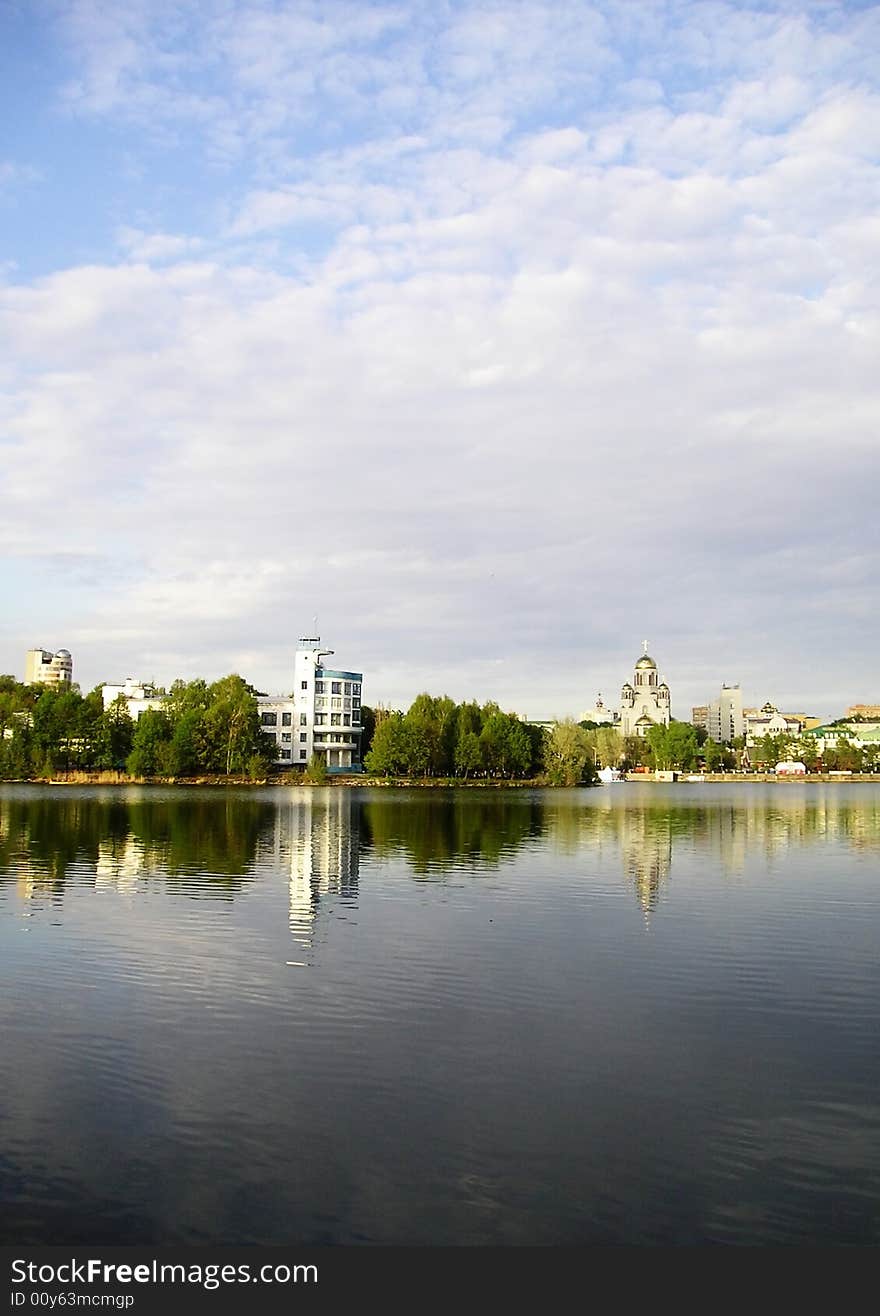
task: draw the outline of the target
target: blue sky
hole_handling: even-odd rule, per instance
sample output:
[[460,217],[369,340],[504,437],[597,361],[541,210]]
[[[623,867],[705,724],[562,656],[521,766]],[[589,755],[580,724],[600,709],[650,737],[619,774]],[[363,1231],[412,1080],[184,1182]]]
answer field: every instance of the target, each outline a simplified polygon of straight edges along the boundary
[[849,701],[877,699],[878,196],[880,7],[867,3],[662,3],[301,3],[290,0],[0,0],[0,431],[4,492],[0,668],[21,674],[27,646],[70,647],[82,686],[133,675],[160,680],[238,670],[266,690],[288,687],[296,638],[318,625],[342,662],[368,673],[368,699],[404,706],[421,689],[490,699],[534,717],[576,712],[621,684],[647,636],[682,717],[725,682],[741,681],[748,699],[833,714]]

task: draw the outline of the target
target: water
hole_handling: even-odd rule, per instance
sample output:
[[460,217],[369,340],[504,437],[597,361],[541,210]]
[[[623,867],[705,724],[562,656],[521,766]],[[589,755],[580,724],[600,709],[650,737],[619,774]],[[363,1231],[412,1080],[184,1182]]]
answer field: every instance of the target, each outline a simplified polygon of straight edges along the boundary
[[737,785],[624,785],[585,791],[204,790],[0,787],[0,1241],[23,1243],[321,1243],[880,1242],[880,785]]

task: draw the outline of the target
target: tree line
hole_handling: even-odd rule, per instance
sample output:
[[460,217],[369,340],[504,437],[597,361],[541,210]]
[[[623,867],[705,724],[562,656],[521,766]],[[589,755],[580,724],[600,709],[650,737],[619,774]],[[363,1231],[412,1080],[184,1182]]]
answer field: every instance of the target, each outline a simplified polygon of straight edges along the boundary
[[549,728],[521,720],[516,714],[503,712],[497,703],[491,701],[481,705],[474,701],[457,703],[447,696],[433,696],[425,692],[417,697],[406,712],[376,709],[373,714],[374,730],[363,759],[367,774],[385,777],[508,780],[543,780],[555,785],[572,785],[595,780],[595,764],[585,730],[570,720]]
[[202,680],[176,681],[164,695],[163,708],[145,710],[136,722],[130,716],[125,698],[121,695],[105,710],[100,685],[84,696],[77,687],[26,686],[10,676],[0,676],[0,779],[28,779],[50,776],[60,772],[114,770],[140,776],[246,775],[261,778],[268,772],[274,757],[274,745],[261,729],[255,691],[239,675],[230,675],[210,684]]
[[[163,696],[162,708],[145,710],[135,723],[121,695],[105,710],[100,686],[83,696],[78,687],[24,685],[11,676],[0,676],[0,779],[33,779],[62,772],[116,770],[138,777],[246,776],[261,780],[273,769],[275,742],[261,729],[256,691],[234,673],[209,684],[205,680],[175,681]],[[600,767],[720,771],[739,767],[743,760],[743,740],[727,747],[708,740],[704,729],[682,722],[651,726],[645,737],[623,737],[616,727],[564,720],[550,727],[529,723],[493,703],[462,702],[422,693],[405,712],[362,708],[364,768],[374,776],[441,779],[536,780],[555,786],[593,782]],[[779,762],[795,756],[810,770],[868,770],[880,766],[880,747],[863,748],[843,739],[821,755],[809,735],[799,740],[784,735],[763,737],[749,752],[750,765],[772,769]],[[324,761],[316,758],[306,769],[306,779],[320,781],[327,775]]]

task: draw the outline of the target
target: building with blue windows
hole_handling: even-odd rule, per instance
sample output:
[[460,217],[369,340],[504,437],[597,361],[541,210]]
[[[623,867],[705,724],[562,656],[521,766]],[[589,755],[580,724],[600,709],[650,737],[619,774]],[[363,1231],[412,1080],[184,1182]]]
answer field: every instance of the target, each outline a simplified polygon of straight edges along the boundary
[[323,758],[330,773],[362,772],[361,746],[363,673],[328,666],[325,661],[334,651],[322,648],[320,637],[305,637],[299,641],[294,663],[294,688],[291,696],[258,696],[262,729],[276,741],[276,766],[305,768],[313,754]]

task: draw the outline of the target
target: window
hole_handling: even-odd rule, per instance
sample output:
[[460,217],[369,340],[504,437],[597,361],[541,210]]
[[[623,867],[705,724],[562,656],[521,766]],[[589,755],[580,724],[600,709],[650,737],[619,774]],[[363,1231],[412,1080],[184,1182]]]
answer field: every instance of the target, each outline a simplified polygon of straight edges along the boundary
[[300,733],[299,739],[301,743],[307,743],[307,733]]
[[337,726],[341,725],[341,714],[333,713],[331,716],[331,726]]
[[315,717],[315,726],[322,726],[326,725],[327,714],[323,713],[318,713]]
[[315,688],[316,694],[325,694],[325,682],[322,680],[316,680],[315,684]]
[[291,756],[291,750],[288,748],[284,748],[280,750],[280,757],[283,759],[289,759]]
[[350,682],[345,682],[344,687],[344,695],[351,695],[352,687]]
[[307,680],[303,680],[302,682],[301,680],[301,689],[303,690],[307,690],[308,688],[308,682]]
[[331,694],[338,695],[342,694],[342,683],[339,681],[333,681],[331,684]]
[[282,726],[290,726],[291,724],[292,717],[291,713],[287,712],[282,714]]
[[341,709],[342,705],[342,699],[337,697],[331,699],[331,707],[334,709]]
[[281,739],[282,743],[290,743],[292,738],[290,733],[281,733]]
[[343,725],[347,727],[351,726],[351,716],[348,714],[344,714],[343,719]]
[[318,697],[315,701],[316,708],[327,708],[327,702],[326,698],[322,697]]
[[343,706],[346,710],[350,710],[351,706],[352,706],[352,702],[350,698],[345,698]]
[[263,712],[261,715],[261,725],[267,727],[273,727],[277,725],[277,714],[274,712]]
[[352,724],[355,726],[360,726],[361,723],[360,712],[355,710],[352,714]]
[[307,754],[306,750],[300,750],[300,752],[299,756],[300,760],[305,760],[307,756]]
[[357,683],[353,683],[352,689],[352,693],[356,695],[361,695],[361,683],[355,682]]
[[361,706],[361,699],[356,697],[352,699],[352,709],[359,709]]
[[300,713],[300,726],[307,726],[307,715],[304,713]]

